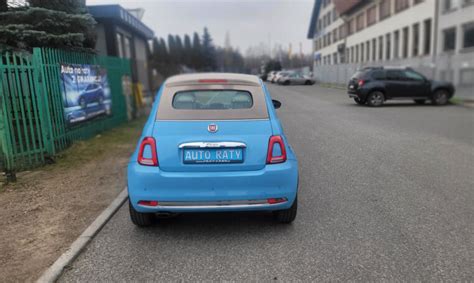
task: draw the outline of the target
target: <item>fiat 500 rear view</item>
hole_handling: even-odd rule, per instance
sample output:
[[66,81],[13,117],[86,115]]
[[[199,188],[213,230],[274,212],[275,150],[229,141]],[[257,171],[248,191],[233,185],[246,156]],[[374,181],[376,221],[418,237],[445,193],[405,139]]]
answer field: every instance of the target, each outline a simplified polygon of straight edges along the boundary
[[266,88],[256,76],[232,74],[210,74],[176,75],[165,82],[157,95],[156,100],[137,147],[128,165],[128,184],[130,215],[133,223],[140,226],[150,225],[155,213],[213,212],[234,211],[273,211],[276,219],[285,223],[292,222],[296,218],[298,177],[297,160],[284,134],[274,108],[280,108],[281,103],[272,100]]

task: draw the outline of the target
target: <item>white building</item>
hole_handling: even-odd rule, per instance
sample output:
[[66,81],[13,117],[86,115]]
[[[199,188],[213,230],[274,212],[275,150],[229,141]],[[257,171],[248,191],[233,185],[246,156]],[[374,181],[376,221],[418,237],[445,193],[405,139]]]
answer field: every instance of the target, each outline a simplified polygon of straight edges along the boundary
[[[474,72],[469,68],[474,66],[473,32],[474,22],[474,0],[317,0],[314,7],[308,34],[308,38],[313,39],[314,63],[314,73],[317,80],[324,83],[345,84],[358,67],[372,65],[403,65],[412,67],[432,78],[441,78],[452,81],[458,86],[462,86],[462,82],[469,78],[474,84]],[[471,85],[465,85],[468,89]],[[449,65],[447,60],[451,60]]]

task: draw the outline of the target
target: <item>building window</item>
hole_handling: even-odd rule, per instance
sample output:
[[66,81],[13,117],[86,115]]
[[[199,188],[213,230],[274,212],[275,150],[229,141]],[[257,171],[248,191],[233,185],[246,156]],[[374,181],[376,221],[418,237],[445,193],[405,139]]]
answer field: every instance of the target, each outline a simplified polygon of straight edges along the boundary
[[402,37],[403,37],[402,56],[403,58],[407,58],[408,56],[408,48],[409,32],[409,28],[407,27],[405,27],[402,32],[403,32]]
[[456,28],[454,27],[446,29],[443,32],[443,51],[447,52],[456,50],[455,49],[456,44]]
[[378,39],[379,44],[378,49],[379,52],[378,57],[379,60],[383,60],[383,36],[380,36]]
[[409,0],[395,0],[395,12],[397,13],[406,9],[409,7]]
[[332,36],[331,35],[333,34],[329,33],[328,33],[327,37],[328,35],[328,45],[331,45],[332,41]]
[[363,13],[359,14],[356,18],[357,27],[357,31],[359,31],[363,29],[364,27],[364,14]]
[[419,41],[420,43],[419,36],[419,24],[417,23],[413,25],[413,47],[412,45],[413,56],[418,56],[419,54]]
[[333,21],[336,21],[338,16],[336,10],[337,9],[333,9],[332,13],[333,19]]
[[359,56],[359,45],[356,45],[355,52],[355,59],[356,63],[359,62],[360,57]]
[[338,29],[335,28],[332,32],[333,42],[337,42],[338,38],[337,33]]
[[415,0],[414,3],[415,5],[421,3],[425,1],[423,0]]
[[467,68],[469,69],[464,69],[460,70],[460,85],[465,86],[470,86],[474,85],[474,68]]
[[339,28],[339,38],[342,39],[345,37],[345,27],[346,27],[345,25],[341,25]]
[[369,61],[370,59],[370,41],[367,41],[366,44],[366,61]]
[[474,4],[474,0],[464,0],[463,3],[463,7]]
[[391,5],[391,1],[389,0],[382,0],[379,7],[379,16],[380,20],[382,20],[390,16]]
[[337,53],[333,53],[333,64],[338,64],[337,55]]
[[431,19],[428,19],[424,21],[424,39],[423,41],[424,45],[423,50],[423,54],[426,55],[430,54],[431,44],[431,21],[432,23]]
[[130,38],[125,36],[124,39],[124,54],[125,58],[131,58],[131,45]]
[[369,26],[375,23],[376,21],[376,7],[375,5],[371,7],[367,10],[366,19],[367,17],[367,26]]
[[360,44],[361,56],[361,62],[364,62],[365,58],[364,57],[365,54],[364,49],[364,43],[362,43]]
[[470,23],[465,24],[462,26],[463,34],[463,48],[470,48],[474,47],[474,22],[470,22]]
[[117,47],[118,57],[122,58],[124,57],[123,46],[123,38],[122,34],[118,33],[116,35],[117,43]]
[[373,39],[372,42],[372,61],[376,61],[376,39]]
[[387,34],[386,35],[386,60],[390,60],[391,52],[391,34],[389,33]]
[[399,58],[399,53],[400,37],[400,33],[398,30],[394,32],[394,52],[393,57],[395,58]]
[[444,0],[443,9],[444,13],[445,12],[452,10],[454,8],[453,1],[454,0]]
[[318,31],[322,30],[323,26],[322,28],[322,23],[320,18],[317,23],[317,31]]
[[347,27],[348,35],[350,35],[354,33],[355,20],[354,18],[352,19],[347,23]]

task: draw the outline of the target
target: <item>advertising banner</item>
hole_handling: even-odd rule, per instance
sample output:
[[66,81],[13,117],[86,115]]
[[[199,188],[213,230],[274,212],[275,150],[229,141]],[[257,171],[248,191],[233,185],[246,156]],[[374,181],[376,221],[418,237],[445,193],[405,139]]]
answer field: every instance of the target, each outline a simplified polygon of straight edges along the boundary
[[64,113],[66,121],[71,125],[94,118],[101,115],[111,115],[112,104],[111,93],[107,78],[107,71],[99,66],[93,65],[61,64],[61,70],[62,92],[64,104]]

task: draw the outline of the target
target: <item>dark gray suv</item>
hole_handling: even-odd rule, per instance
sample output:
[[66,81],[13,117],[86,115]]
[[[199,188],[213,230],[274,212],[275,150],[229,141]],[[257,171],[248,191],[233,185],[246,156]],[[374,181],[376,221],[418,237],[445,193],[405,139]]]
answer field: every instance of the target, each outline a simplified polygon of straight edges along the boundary
[[428,100],[437,105],[444,105],[448,103],[450,98],[454,95],[455,89],[452,83],[429,80],[421,74],[410,68],[392,67],[367,67],[356,72],[349,81],[348,88],[348,94],[358,105],[381,106],[385,101],[390,99],[411,100],[418,104],[423,104]]

